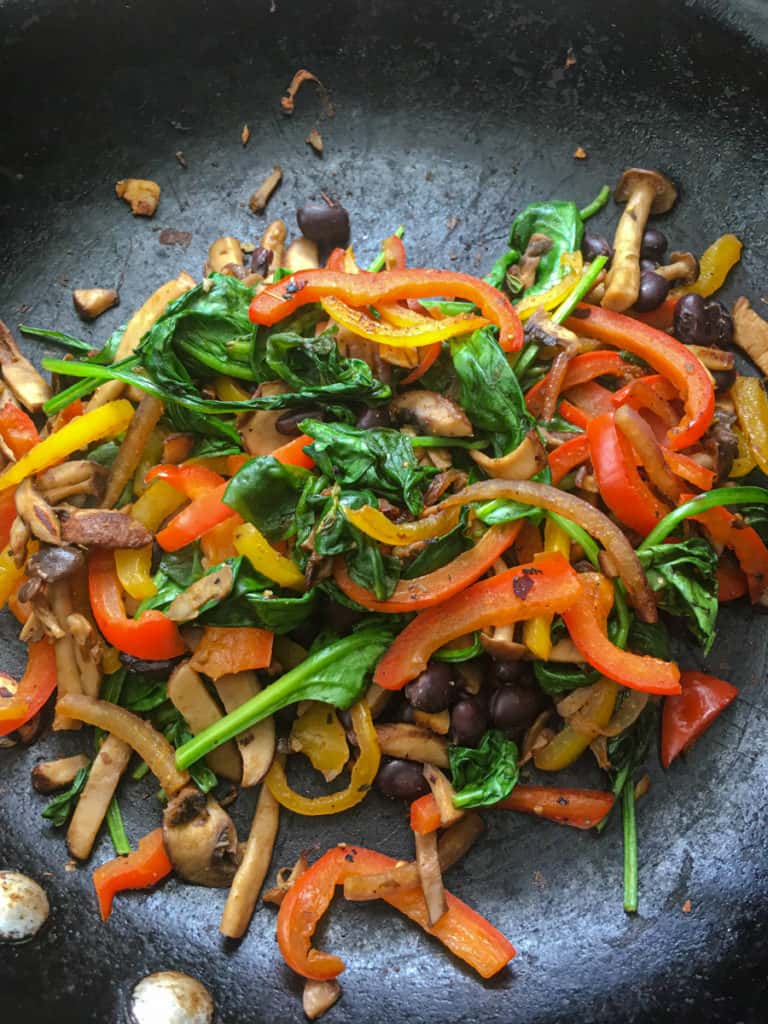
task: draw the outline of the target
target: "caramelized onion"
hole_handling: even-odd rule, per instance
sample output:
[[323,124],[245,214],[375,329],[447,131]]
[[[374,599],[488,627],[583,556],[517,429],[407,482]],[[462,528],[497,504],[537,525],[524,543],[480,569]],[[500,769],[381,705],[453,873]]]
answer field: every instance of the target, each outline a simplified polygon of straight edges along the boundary
[[667,466],[660,446],[649,424],[635,409],[628,405],[622,405],[615,412],[615,424],[637,454],[651,482],[658,491],[677,505],[681,494],[680,486]]

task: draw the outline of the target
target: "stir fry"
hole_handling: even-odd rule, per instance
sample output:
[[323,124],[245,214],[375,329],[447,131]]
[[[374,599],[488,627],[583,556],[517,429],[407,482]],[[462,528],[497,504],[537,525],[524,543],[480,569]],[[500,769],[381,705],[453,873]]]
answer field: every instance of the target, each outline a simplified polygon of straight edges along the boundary
[[[82,753],[35,765],[31,780],[38,792],[55,794],[42,812],[78,861],[87,861],[104,825],[117,855],[92,873],[101,916],[107,922],[117,892],[152,886],[172,872],[188,883],[228,889],[220,931],[236,939],[244,934],[266,881],[281,817],[335,815],[371,799],[372,789],[402,804],[414,838],[400,861],[350,843],[280,871],[263,898],[278,905],[277,942],[285,962],[308,982],[305,998],[315,1017],[337,999],[341,959],[312,947],[313,934],[338,885],[348,900],[385,900],[488,979],[516,953],[508,938],[447,890],[442,877],[482,835],[482,813],[517,812],[580,829],[603,829],[614,817],[625,835],[624,910],[638,909],[636,800],[649,788],[642,766],[656,741],[667,769],[738,695],[732,683],[678,664],[670,650],[669,623],[709,653],[721,602],[768,603],[768,489],[768,403],[761,379],[735,370],[734,344],[767,370],[768,324],[740,297],[731,312],[714,295],[740,257],[740,241],[726,234],[699,254],[667,250],[667,237],[648,219],[671,209],[678,194],[665,174],[630,168],[614,192],[623,209],[612,241],[585,226],[609,201],[607,186],[590,205],[544,199],[514,216],[507,246],[484,279],[452,270],[409,268],[400,228],[365,270],[348,244],[349,214],[330,200],[298,210],[301,237],[286,247],[287,225],[273,221],[255,247],[228,236],[213,242],[201,282],[184,273],[162,285],[100,349],[50,328],[21,329],[71,350],[67,358],[45,358],[52,388],[20,351],[7,327],[0,334],[3,392],[0,410],[0,601],[17,617],[29,657],[23,678],[0,681],[0,735],[29,743],[52,717],[53,731],[82,730]],[[120,814],[119,793],[149,772],[160,786],[141,839],[130,843]],[[553,777],[585,755],[606,774],[603,789],[573,789]],[[260,785],[251,834],[240,838],[224,804]],[[317,772],[321,795],[307,795],[291,776],[298,758]],[[78,293],[78,308],[98,317],[117,297]]]

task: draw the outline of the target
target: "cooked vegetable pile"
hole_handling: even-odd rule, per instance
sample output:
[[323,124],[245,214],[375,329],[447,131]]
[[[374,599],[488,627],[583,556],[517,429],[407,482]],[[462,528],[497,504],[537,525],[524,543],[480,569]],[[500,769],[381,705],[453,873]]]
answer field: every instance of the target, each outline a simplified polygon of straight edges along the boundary
[[[172,871],[189,883],[229,888],[221,929],[229,937],[243,936],[267,875],[281,814],[333,815],[370,799],[371,789],[409,805],[415,859],[398,861],[356,846],[334,846],[311,865],[302,857],[264,897],[279,904],[277,936],[283,958],[310,983],[332,983],[312,996],[321,1011],[337,999],[342,960],[312,947],[313,932],[338,884],[348,900],[384,899],[488,978],[515,955],[507,938],[444,888],[443,875],[482,834],[481,808],[522,812],[574,827],[603,829],[619,802],[625,842],[625,910],[638,908],[636,799],[649,788],[642,766],[659,733],[662,765],[667,768],[738,694],[731,684],[672,661],[667,624],[680,622],[706,655],[715,641],[720,602],[768,603],[768,492],[750,475],[768,472],[768,401],[760,379],[736,373],[732,343],[763,361],[768,353],[768,325],[740,298],[732,313],[712,296],[740,256],[740,242],[726,234],[699,255],[667,251],[667,238],[648,218],[674,204],[676,188],[658,171],[626,170],[614,195],[625,206],[612,241],[584,227],[608,203],[608,188],[582,210],[575,202],[538,201],[513,218],[507,247],[484,279],[448,270],[408,268],[400,229],[365,271],[346,247],[349,218],[339,206],[314,204],[298,211],[305,236],[285,249],[286,225],[271,223],[246,267],[244,247],[231,236],[215,241],[201,282],[183,274],[162,286],[100,350],[56,330],[21,327],[72,352],[42,362],[57,384],[53,391],[22,354],[5,326],[0,336],[4,391],[0,408],[0,600],[18,619],[30,654],[25,675],[0,682],[0,734],[28,743],[52,720],[54,730],[83,730],[82,754],[36,765],[32,784],[52,796],[42,815],[66,833],[71,856],[86,861],[105,822],[118,856],[93,872],[104,921],[118,891],[153,885]],[[123,826],[117,793],[150,771],[162,789],[147,809],[147,833],[133,850]],[[587,754],[607,773],[604,790],[565,788],[549,777]],[[242,845],[222,800],[261,783],[251,834]],[[290,780],[298,754],[322,777],[312,797]]]

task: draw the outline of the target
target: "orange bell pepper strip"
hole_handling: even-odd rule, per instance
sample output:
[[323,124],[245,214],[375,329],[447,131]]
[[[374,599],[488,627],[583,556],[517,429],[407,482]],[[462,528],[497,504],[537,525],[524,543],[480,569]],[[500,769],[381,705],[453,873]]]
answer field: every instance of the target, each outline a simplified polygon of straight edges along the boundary
[[[752,603],[759,603],[768,589],[768,549],[755,529],[751,527],[738,515],[723,507],[716,507],[689,517],[704,526],[706,531],[716,543],[727,547],[734,552],[741,568],[747,578],[749,594]],[[687,494],[680,497],[682,502],[690,500],[694,495]]]
[[102,921],[106,922],[111,915],[114,896],[120,891],[149,888],[171,873],[173,866],[165,850],[162,835],[162,829],[158,828],[140,839],[137,850],[126,856],[117,857],[96,868],[93,872],[92,878],[98,901]]
[[403,270],[406,266],[406,253],[404,244],[402,240],[399,236],[393,234],[387,238],[382,242],[381,247],[384,257],[386,271]]
[[356,308],[412,298],[426,298],[440,296],[470,300],[478,306],[483,316],[499,327],[501,347],[506,351],[519,351],[523,342],[522,324],[512,305],[502,293],[478,278],[457,272],[428,269],[408,269],[375,273],[344,274],[324,269],[298,271],[289,278],[268,286],[255,296],[250,305],[250,317],[253,323],[271,326],[288,316],[301,306],[328,298],[335,298]]
[[[335,978],[346,968],[344,962],[337,956],[319,951],[311,946],[312,937],[335,892],[335,888],[351,875],[375,874],[386,870],[398,863],[395,859],[362,847],[342,844],[327,851],[296,880],[283,899],[278,915],[277,936],[280,950],[288,966],[304,977],[320,981]],[[429,925],[428,912],[421,889],[393,891],[382,898],[437,939],[484,978],[490,978],[501,970],[516,953],[512,944],[485,919],[456,897],[446,891],[447,911],[433,926]]]
[[[610,810],[614,801],[613,793],[607,791],[518,784],[507,798],[493,805],[494,809],[509,810],[534,815],[556,823],[582,829],[593,828]],[[430,793],[412,802],[410,812],[411,829],[422,834],[434,831],[440,827],[441,817],[434,796]]]
[[53,645],[46,639],[29,643],[27,666],[14,695],[10,697],[0,697],[0,736],[5,736],[19,728],[32,718],[45,704],[55,690],[57,682],[57,673]]
[[557,485],[572,469],[586,461],[589,457],[589,443],[586,434],[580,434],[561,444],[548,454],[548,462],[552,477],[552,485]]
[[665,700],[662,716],[661,735],[661,762],[664,768],[668,768],[672,761],[685,750],[711,725],[714,720],[738,695],[738,689],[729,683],[716,677],[694,670],[682,672],[681,679],[682,692]]
[[241,524],[236,516],[233,516],[208,531],[200,538],[201,549],[208,567],[218,565],[230,558],[236,558],[238,553],[234,543],[234,534]]
[[189,663],[191,668],[216,680],[227,674],[234,674],[243,671],[267,668],[271,661],[274,634],[270,631],[255,627],[227,627],[205,626],[203,636]]
[[154,467],[147,472],[145,479],[147,484],[157,479],[163,480],[192,500],[207,494],[213,489],[224,482],[223,477],[206,466],[194,464],[183,465],[161,464]]
[[657,416],[666,427],[670,428],[677,423],[678,417],[668,402],[680,398],[673,386],[662,375],[648,375],[636,379],[630,382],[613,394],[612,401],[613,406],[618,407],[624,404],[628,404],[637,411],[645,409]]
[[314,468],[316,462],[302,449],[312,443],[313,439],[308,435],[301,435],[276,449],[270,454],[281,464],[310,469]]
[[725,603],[739,598],[748,594],[748,587],[747,578],[743,571],[735,564],[730,554],[725,553],[720,557],[716,573],[718,588],[718,602]]
[[8,546],[10,538],[11,528],[16,517],[15,494],[15,487],[0,493],[0,550],[4,550]]
[[699,360],[692,356],[682,344],[666,334],[627,316],[595,306],[580,304],[575,315],[566,320],[566,326],[580,336],[589,337],[639,356],[670,382],[684,400],[685,414],[681,422],[670,430],[667,443],[674,450],[685,449],[699,439],[709,427],[714,411],[714,388],[708,373]]
[[480,578],[515,540],[522,524],[518,521],[491,527],[474,546],[443,567],[423,576],[399,581],[389,599],[382,601],[377,600],[372,593],[355,582],[349,574],[343,556],[339,556],[334,563],[334,580],[344,594],[370,611],[393,613],[419,611],[443,603]]
[[[625,360],[616,352],[605,350],[596,350],[574,356],[569,363],[560,390],[564,392],[575,386],[590,382],[601,376],[613,376],[623,378],[638,376],[638,368]],[[551,372],[531,387],[525,395],[526,405],[533,414],[540,414],[543,395],[550,379]]]
[[681,479],[699,488],[703,491],[711,490],[716,480],[716,473],[697,462],[692,458],[682,453],[673,451],[667,448],[662,448],[662,455],[670,470]]
[[174,658],[184,653],[186,647],[175,623],[157,610],[145,611],[138,620],[127,617],[115,566],[114,551],[96,548],[89,557],[88,576],[90,603],[98,628],[108,643],[123,652],[144,660],[162,660]]
[[[180,549],[200,538],[206,533],[226,520],[237,515],[222,499],[228,485],[226,480],[211,490],[192,501],[171,519],[167,526],[156,535],[157,543],[166,551],[172,552]],[[241,521],[238,515],[237,522]]]
[[31,450],[40,440],[39,432],[30,416],[23,410],[11,402],[7,402],[0,407],[0,437],[16,459],[20,458]]
[[585,573],[577,575],[582,594],[580,598],[561,613],[573,642],[587,663],[609,679],[627,687],[649,693],[666,695],[680,692],[680,672],[677,664],[649,656],[642,656],[618,648],[609,639],[607,633],[607,617],[613,602],[613,587],[609,580],[597,574]]
[[400,689],[424,669],[434,651],[467,634],[490,625],[504,625],[538,616],[562,612],[580,597],[581,589],[578,575],[560,553],[546,553],[536,558],[534,562],[516,567],[491,578],[476,583],[439,605],[419,613],[396,638],[380,660],[374,674],[374,682],[388,690]]
[[77,417],[83,415],[85,408],[83,401],[78,398],[69,403],[66,407],[61,410],[56,418],[56,423],[58,429]]
[[410,825],[412,832],[420,834],[427,834],[435,831],[441,827],[442,817],[436,801],[432,793],[427,794],[413,801],[410,806]]

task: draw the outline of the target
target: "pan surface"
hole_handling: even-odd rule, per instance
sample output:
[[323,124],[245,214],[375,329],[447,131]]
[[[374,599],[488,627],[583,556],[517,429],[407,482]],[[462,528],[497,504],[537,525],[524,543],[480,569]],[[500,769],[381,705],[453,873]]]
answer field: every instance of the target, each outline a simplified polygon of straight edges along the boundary
[[[513,212],[535,197],[573,198],[583,204],[628,165],[660,166],[682,184],[681,200],[665,226],[676,248],[698,250],[726,230],[740,235],[746,247],[728,294],[765,295],[767,263],[768,14],[764,0],[735,3],[546,3],[377,0],[230,0],[229,4],[4,0],[0,5],[0,232],[0,314],[7,321],[62,328],[100,343],[158,284],[184,269],[198,275],[210,242],[221,233],[255,240],[265,224],[247,211],[247,197],[276,163],[286,178],[267,211],[292,223],[295,207],[322,188],[350,209],[355,247],[366,262],[395,225],[405,223],[411,262],[485,273],[503,243]],[[768,624],[740,602],[725,610],[709,668],[741,687],[740,697],[689,756],[663,775],[651,754],[651,793],[640,803],[640,912],[630,919],[621,911],[621,836],[615,822],[601,838],[510,815],[487,815],[487,836],[448,877],[448,885],[511,936],[519,952],[509,969],[485,985],[385,906],[337,906],[318,939],[347,960],[343,997],[329,1021],[641,1022],[764,1021],[768,989],[768,828],[766,655]],[[260,907],[242,944],[226,944],[217,931],[224,894],[169,882],[153,893],[122,896],[107,928],[99,922],[87,867],[68,872],[65,845],[40,818],[42,800],[29,787],[29,769],[39,760],[78,749],[78,735],[48,734],[36,746],[0,752],[0,866],[23,870],[47,887],[53,909],[50,923],[36,942],[1,951],[0,1018],[6,1024],[86,1023],[124,1020],[126,996],[137,979],[154,970],[178,968],[208,984],[222,1022],[302,1020],[299,985],[277,955],[273,909]],[[272,869],[345,839],[403,857],[412,851],[402,809],[372,795],[356,812],[326,819],[293,819],[283,825]],[[156,179],[164,191],[155,220],[134,220],[114,195],[114,181],[127,175]],[[279,98],[298,67],[310,67],[329,87],[337,114],[325,120],[312,87],[301,93],[292,119],[281,114]],[[73,316],[72,287],[119,287],[122,304],[85,329]],[[121,800],[133,842],[160,819],[150,785],[126,785]],[[0,635],[0,668],[17,671],[24,654],[7,619]],[[192,232],[188,247],[160,245],[161,228]],[[253,807],[251,793],[238,799],[234,815],[243,835]],[[304,142],[317,123],[326,141],[322,160]],[[702,666],[700,651],[684,649],[686,665]],[[111,855],[105,837],[94,853],[94,864]],[[239,142],[243,122],[251,128],[248,148]],[[596,784],[587,765],[573,777]]]

